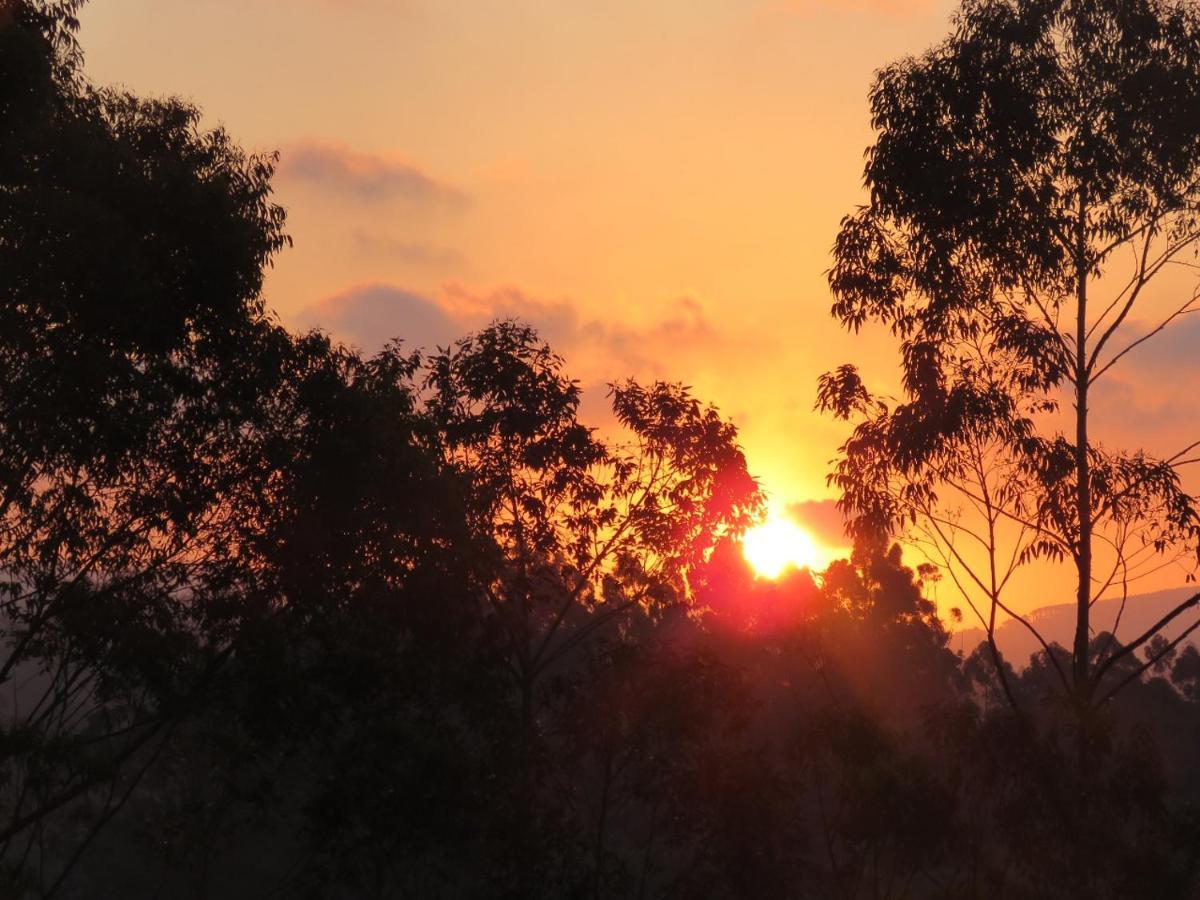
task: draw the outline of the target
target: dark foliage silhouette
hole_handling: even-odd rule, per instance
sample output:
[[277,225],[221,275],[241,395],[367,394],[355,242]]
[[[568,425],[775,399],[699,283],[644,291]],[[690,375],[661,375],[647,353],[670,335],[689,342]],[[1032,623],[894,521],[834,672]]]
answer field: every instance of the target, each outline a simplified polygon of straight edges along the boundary
[[[877,141],[869,151],[865,176],[872,202],[843,221],[830,274],[835,316],[852,329],[880,321],[901,340],[904,397],[896,402],[873,397],[850,365],[822,378],[820,406],[858,423],[833,476],[858,529],[906,530],[946,570],[988,634],[996,672],[1011,703],[1017,699],[993,640],[998,616],[1020,618],[1006,594],[1013,572],[1024,564],[1066,562],[1075,568],[1077,619],[1073,644],[1065,660],[1041,642],[1061,687],[1076,708],[1079,766],[1086,766],[1091,720],[1112,696],[1159,657],[1121,674],[1118,667],[1181,615],[1189,626],[1161,652],[1174,648],[1198,625],[1195,594],[1151,629],[1095,656],[1091,651],[1091,605],[1111,589],[1128,594],[1129,583],[1167,557],[1195,563],[1200,524],[1196,501],[1181,484],[1180,467],[1194,462],[1195,444],[1165,458],[1101,447],[1088,430],[1097,387],[1116,364],[1197,306],[1194,285],[1163,308],[1147,301],[1148,285],[1195,253],[1200,230],[1200,121],[1187,111],[1200,108],[1200,13],[1193,4],[1148,0],[1029,2],[968,0],[957,15],[953,36],[924,55],[882,70],[870,95]],[[1070,406],[1064,421],[1056,415],[1063,400]]]
[[266,319],[258,294],[264,266],[285,243],[282,211],[270,202],[271,159],[246,156],[222,131],[200,132],[193,107],[92,88],[80,75],[71,4],[6,3],[0,60],[0,294],[0,380],[0,548],[2,628],[7,650],[0,679],[16,692],[6,706],[0,845],[5,861],[28,861],[46,839],[45,817],[107,785],[94,817],[99,825],[120,805],[232,647],[216,621],[253,575],[240,546],[264,470],[251,432],[262,426],[290,339]]
[[[958,655],[931,591],[963,578],[966,560],[914,566],[890,536],[905,516],[936,539],[975,525],[940,512],[951,493],[981,498],[987,550],[1016,536],[1016,560],[1063,556],[1087,569],[1085,527],[1161,554],[1193,549],[1196,514],[1169,461],[1089,449],[1084,464],[1066,437],[1040,432],[1047,403],[1103,373],[1074,368],[1038,315],[1078,298],[1122,237],[1178,255],[1193,237],[1194,14],[1166,3],[968,2],[950,43],[882,73],[874,98],[880,140],[871,157],[872,205],[845,222],[832,275],[842,318],[890,322],[904,339],[908,397],[883,407],[848,367],[823,382],[825,403],[860,420],[836,476],[855,519],[853,552],[824,571],[755,578],[738,542],[764,505],[730,423],[679,383],[618,381],[608,387],[615,425],[602,435],[580,418],[581,389],[533,327],[506,319],[429,353],[395,341],[369,357],[320,333],[292,334],[273,322],[261,295],[264,269],[289,242],[272,191],[273,157],[250,156],[188,104],[96,88],[83,75],[73,0],[0,0],[0,750],[0,897],[29,897],[1183,898],[1199,891],[1200,653],[1162,634],[1088,634],[1084,651],[1046,642],[1024,668],[994,652],[1004,575],[982,585],[991,645]],[[1092,131],[1072,131],[1085,101],[1107,111]],[[1157,266],[1143,263],[1127,293],[1137,295]],[[1081,482],[1093,512],[1078,516]]]

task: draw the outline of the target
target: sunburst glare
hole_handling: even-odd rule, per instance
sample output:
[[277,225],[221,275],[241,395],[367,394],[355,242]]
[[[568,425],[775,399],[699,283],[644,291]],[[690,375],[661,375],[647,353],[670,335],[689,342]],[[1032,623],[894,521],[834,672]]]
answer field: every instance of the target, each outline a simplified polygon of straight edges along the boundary
[[804,528],[789,518],[772,514],[765,522],[747,531],[743,539],[743,554],[758,576],[770,579],[779,578],[788,568],[801,568],[818,569],[826,562],[826,554]]

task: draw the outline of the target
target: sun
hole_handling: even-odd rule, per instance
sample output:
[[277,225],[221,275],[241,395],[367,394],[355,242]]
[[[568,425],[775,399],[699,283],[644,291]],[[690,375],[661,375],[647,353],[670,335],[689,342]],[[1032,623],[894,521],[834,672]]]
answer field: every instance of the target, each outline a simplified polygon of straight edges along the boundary
[[773,516],[763,523],[747,531],[743,538],[743,555],[758,576],[770,579],[778,578],[788,568],[805,568],[816,569],[821,565],[824,556],[811,535],[795,522],[785,518]]

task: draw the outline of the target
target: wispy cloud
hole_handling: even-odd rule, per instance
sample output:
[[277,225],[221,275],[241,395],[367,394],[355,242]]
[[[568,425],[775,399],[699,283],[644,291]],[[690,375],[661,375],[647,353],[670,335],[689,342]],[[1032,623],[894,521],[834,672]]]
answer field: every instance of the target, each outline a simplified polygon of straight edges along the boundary
[[[1114,448],[1141,448],[1160,457],[1168,457],[1200,437],[1200,374],[1195,365],[1200,345],[1200,316],[1185,316],[1133,349],[1093,385],[1091,403],[1093,430],[1108,445]],[[1104,356],[1105,360],[1153,332],[1159,321],[1129,321],[1117,332]],[[1200,472],[1185,472],[1185,482],[1196,491]]]
[[460,189],[435,178],[413,164],[397,158],[358,151],[340,144],[309,141],[295,144],[283,151],[279,175],[280,179],[311,184],[320,189],[370,202],[397,200],[424,207],[462,208],[468,199]]
[[473,290],[461,284],[449,284],[444,290],[443,304],[463,321],[477,327],[495,318],[514,317],[536,324],[545,339],[568,358],[581,377],[618,378],[633,376],[664,378],[689,378],[699,362],[737,346],[740,337],[720,333],[709,323],[703,303],[686,296],[665,304],[658,316],[638,324],[583,315],[569,300],[542,300],[513,287],[482,291]]
[[376,352],[393,338],[402,338],[407,346],[429,348],[447,345],[462,334],[463,326],[430,298],[389,285],[372,283],[354,286],[321,300],[301,311],[296,317],[296,324],[306,328],[319,328],[367,352]]
[[698,369],[725,353],[745,351],[742,338],[721,333],[708,322],[703,304],[692,298],[681,298],[664,306],[659,315],[637,324],[587,317],[568,299],[541,299],[515,287],[476,290],[456,282],[445,285],[435,297],[380,282],[351,286],[304,309],[295,320],[304,327],[320,327],[368,352],[380,349],[389,339],[400,338],[413,347],[443,345],[497,319],[516,318],[535,325],[543,338],[567,358],[571,372],[591,384],[630,376],[688,379]]
[[1152,334],[1160,322],[1132,322],[1120,331],[1113,343],[1114,348],[1131,345],[1134,341],[1153,334],[1149,339],[1132,350],[1126,357],[1125,367],[1167,378],[1177,378],[1184,374],[1190,375],[1197,359],[1200,342],[1200,312],[1185,315],[1168,325],[1160,333]]

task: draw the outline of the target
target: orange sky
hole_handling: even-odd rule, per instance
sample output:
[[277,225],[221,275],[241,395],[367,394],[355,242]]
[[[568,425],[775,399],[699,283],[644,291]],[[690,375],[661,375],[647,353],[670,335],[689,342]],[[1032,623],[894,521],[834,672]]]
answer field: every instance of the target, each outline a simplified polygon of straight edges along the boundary
[[[751,465],[779,505],[827,499],[826,471],[846,428],[812,412],[817,374],[845,361],[857,361],[878,384],[896,383],[895,355],[885,336],[848,337],[830,317],[824,273],[840,217],[861,201],[862,152],[870,141],[866,97],[874,69],[944,37],[953,4],[940,0],[256,0],[93,0],[84,12],[82,38],[92,78],[152,94],[175,93],[194,100],[248,147],[284,152],[277,188],[295,241],[268,280],[268,301],[289,325],[319,325],[369,350],[396,335],[427,345],[448,340],[499,315],[521,315],[539,325],[586,386],[629,375],[683,380],[738,422]],[[1114,398],[1136,398],[1136,416],[1099,416],[1114,437],[1169,449],[1181,414],[1195,420],[1196,407],[1159,398],[1161,379],[1149,365],[1114,385]],[[1037,605],[1068,599],[1061,573],[1031,574]]]

